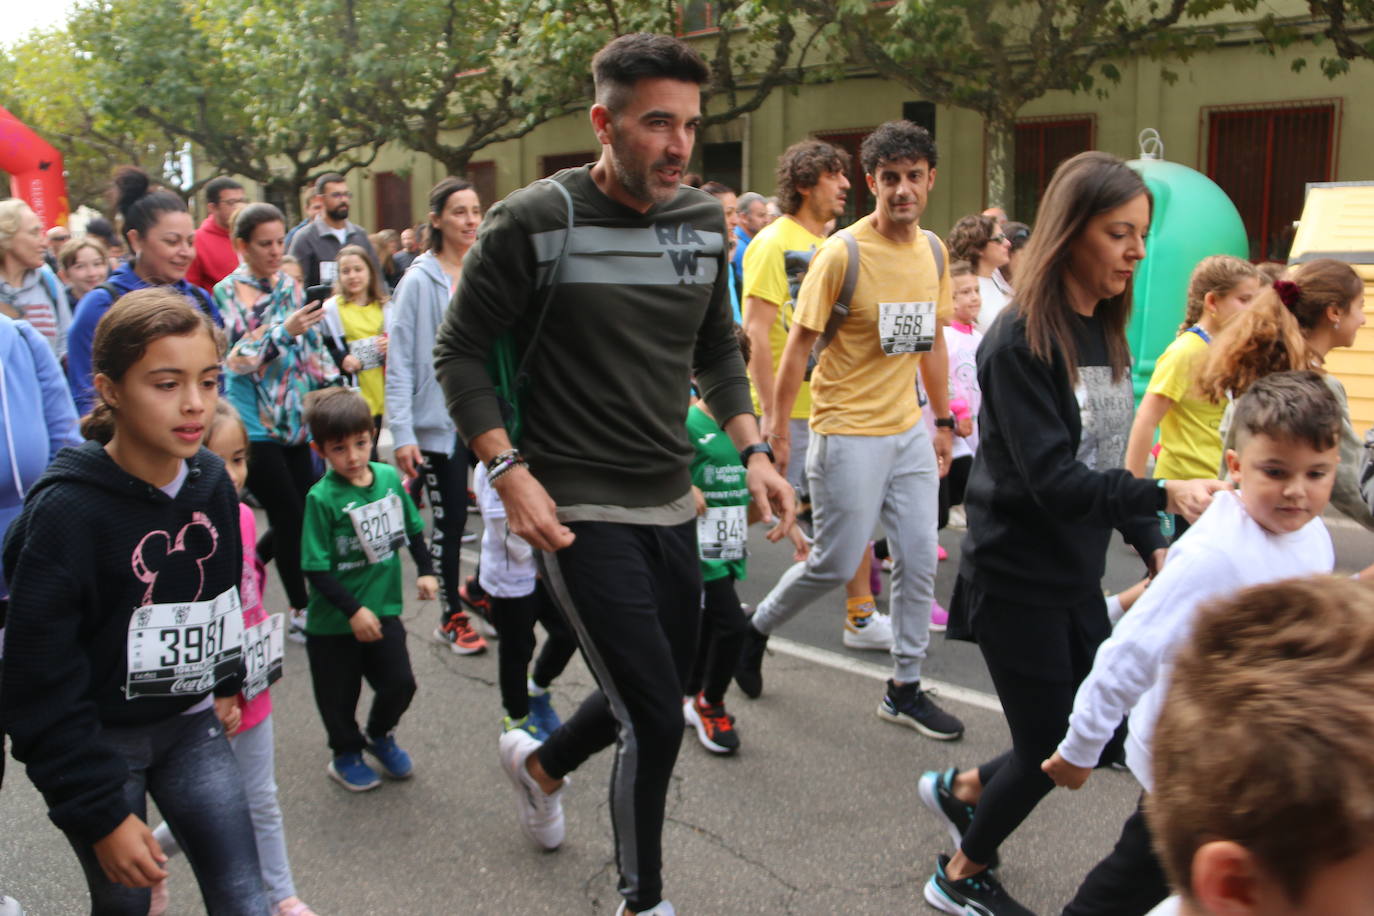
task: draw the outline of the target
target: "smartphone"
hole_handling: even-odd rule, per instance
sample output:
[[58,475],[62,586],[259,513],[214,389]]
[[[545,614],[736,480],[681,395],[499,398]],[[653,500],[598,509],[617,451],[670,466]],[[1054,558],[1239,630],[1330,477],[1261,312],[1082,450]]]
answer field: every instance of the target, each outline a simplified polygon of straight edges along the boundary
[[306,288],[305,297],[307,306],[313,310],[322,307],[323,301],[331,295],[333,289],[332,285],[317,285]]

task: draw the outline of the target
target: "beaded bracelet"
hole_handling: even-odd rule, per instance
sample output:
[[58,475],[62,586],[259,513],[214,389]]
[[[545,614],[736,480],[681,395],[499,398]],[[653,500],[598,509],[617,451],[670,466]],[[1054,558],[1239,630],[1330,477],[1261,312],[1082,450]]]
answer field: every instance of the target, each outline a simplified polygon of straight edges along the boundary
[[501,452],[487,464],[488,476],[488,481],[492,483],[518,466],[528,466],[526,462],[518,450],[512,449]]

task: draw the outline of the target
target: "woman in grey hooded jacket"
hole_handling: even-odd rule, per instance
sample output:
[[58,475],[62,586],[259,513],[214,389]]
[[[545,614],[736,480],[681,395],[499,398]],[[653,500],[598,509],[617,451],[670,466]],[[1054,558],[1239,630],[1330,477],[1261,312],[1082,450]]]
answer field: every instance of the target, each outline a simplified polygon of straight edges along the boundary
[[405,477],[421,476],[435,516],[432,546],[440,582],[440,625],[433,634],[458,654],[476,654],[485,650],[485,641],[472,627],[459,599],[459,556],[466,517],[468,454],[449,415],[434,370],[433,352],[437,333],[461,276],[462,260],[475,241],[482,210],[471,183],[450,177],[437,184],[430,194],[430,249],[416,258],[394,289],[388,321],[388,357],[385,392],[388,422],[394,441],[396,462]]

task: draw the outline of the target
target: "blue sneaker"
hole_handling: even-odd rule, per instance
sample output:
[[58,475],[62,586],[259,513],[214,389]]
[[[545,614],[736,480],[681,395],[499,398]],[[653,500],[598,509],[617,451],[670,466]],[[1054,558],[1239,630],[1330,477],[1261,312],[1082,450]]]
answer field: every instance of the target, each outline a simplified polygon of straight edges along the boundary
[[546,692],[538,695],[531,693],[528,699],[528,718],[535,736],[541,742],[547,740],[550,735],[561,726],[561,719],[553,708],[550,694]]
[[330,776],[341,785],[350,791],[361,792],[373,789],[381,785],[381,780],[377,773],[364,762],[361,753],[355,752],[336,756],[327,768]]
[[393,779],[401,780],[410,778],[413,773],[413,763],[409,754],[398,746],[392,734],[388,734],[379,738],[369,738],[365,750],[377,760],[386,775]]

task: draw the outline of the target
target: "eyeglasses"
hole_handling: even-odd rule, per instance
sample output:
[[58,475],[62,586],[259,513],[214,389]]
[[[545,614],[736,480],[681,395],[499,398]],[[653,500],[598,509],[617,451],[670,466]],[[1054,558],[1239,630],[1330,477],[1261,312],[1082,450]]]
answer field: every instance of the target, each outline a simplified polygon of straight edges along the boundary
[[323,195],[325,197],[332,200],[344,200],[351,199],[352,195],[350,191],[339,191],[337,192],[333,192]]
[[246,198],[238,198],[236,199],[220,199],[217,203],[221,206],[233,207],[248,203]]

